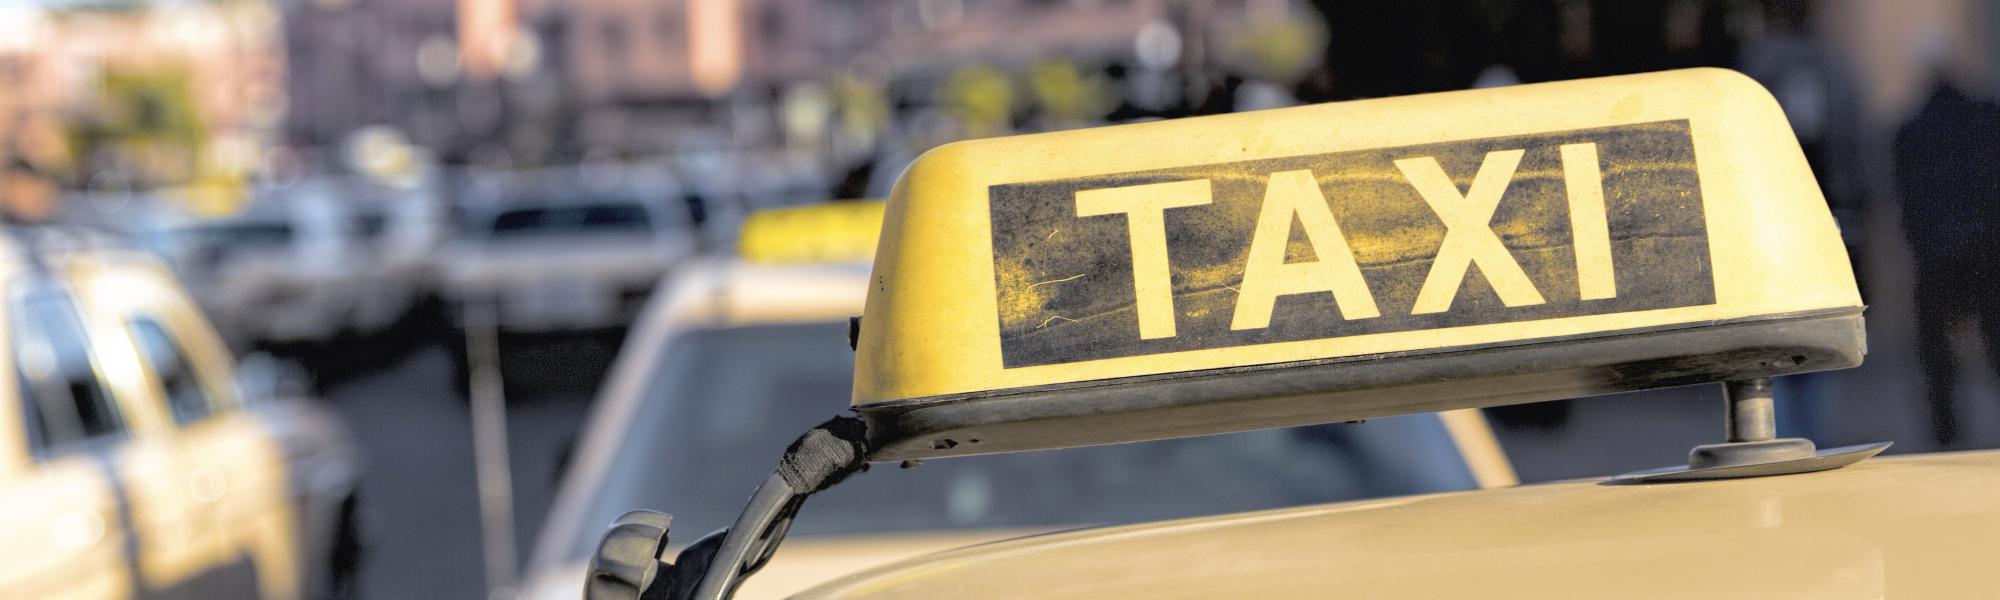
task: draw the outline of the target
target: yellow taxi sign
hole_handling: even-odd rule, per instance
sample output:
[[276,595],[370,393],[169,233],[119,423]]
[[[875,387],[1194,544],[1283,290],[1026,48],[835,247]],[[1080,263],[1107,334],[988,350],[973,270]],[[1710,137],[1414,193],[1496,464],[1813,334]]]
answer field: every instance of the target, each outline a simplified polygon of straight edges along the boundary
[[854,404],[875,426],[885,459],[1115,442],[1558,398],[1602,392],[1852,366],[1861,359],[1860,300],[1835,226],[1779,107],[1760,86],[1733,71],[1701,69],[1354,102],[959,143],[931,151],[909,168],[891,196],[858,346]]
[[868,261],[874,254],[884,212],[884,203],[879,200],[851,200],[757,211],[747,218],[739,236],[739,255],[747,261],[762,263],[828,263]]
[[[1705,305],[1714,303],[1706,229],[1688,122],[1674,121],[1248,161],[1238,163],[993,186],[992,223],[1002,361],[1009,368],[1188,350]],[[1098,267],[1122,262],[1130,276],[1115,276]],[[1626,243],[1612,244],[1613,228]]]

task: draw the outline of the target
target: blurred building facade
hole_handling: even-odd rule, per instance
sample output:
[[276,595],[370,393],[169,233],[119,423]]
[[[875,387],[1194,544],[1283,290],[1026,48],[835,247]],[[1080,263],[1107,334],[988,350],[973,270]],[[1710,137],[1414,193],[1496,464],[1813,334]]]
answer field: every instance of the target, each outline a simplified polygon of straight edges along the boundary
[[1117,120],[1466,87],[1499,66],[1519,82],[1732,62],[1742,42],[1758,35],[1769,6],[1809,6],[1817,32],[1862,71],[1870,115],[1891,120],[1914,105],[1932,71],[1948,70],[1988,88],[1997,80],[2000,18],[1979,0],[1913,0],[1888,4],[1861,0],[1678,0],[1637,6],[1594,0],[1417,0],[1393,4],[1314,0],[301,0],[278,3],[234,0],[184,3],[127,2],[16,4],[0,11],[0,135],[7,173],[30,173],[63,186],[180,184],[254,163],[272,139],[300,148],[331,148],[365,126],[388,125],[452,163],[565,164],[591,155],[652,156],[698,146],[783,147],[835,154],[864,152],[892,133],[919,138],[918,145],[959,137]]
[[256,164],[283,116],[285,68],[277,10],[269,4],[248,1],[223,3],[67,5],[14,4],[0,10],[0,142],[0,164],[4,164],[4,201],[14,217],[32,218],[52,213],[57,191],[64,188],[117,189],[175,186],[206,190],[193,198],[198,202],[227,204]]
[[[887,108],[954,104],[954,82],[978,88],[978,75],[960,75],[968,67],[989,67],[1014,74],[1057,56],[1085,75],[1115,68],[1171,73],[1167,87],[1200,84],[1201,60],[1263,60],[1275,51],[1241,41],[1262,39],[1259,22],[1309,22],[1304,4],[1295,0],[657,0],[516,0],[505,4],[506,19],[482,18],[475,28],[467,22],[469,3],[451,0],[318,0],[287,5],[288,57],[296,74],[286,136],[301,147],[337,144],[345,133],[371,125],[392,124],[454,163],[494,156],[515,164],[573,163],[587,155],[646,156],[681,152],[691,144],[751,147],[823,142],[828,129],[881,129]],[[504,67],[491,77],[472,77],[464,53],[472,36],[503,39]],[[1006,97],[983,109],[1004,111],[1008,124],[1033,102],[1033,84],[986,93]],[[1274,52],[1300,71],[1316,51],[1310,35],[1286,37],[1299,48]]]

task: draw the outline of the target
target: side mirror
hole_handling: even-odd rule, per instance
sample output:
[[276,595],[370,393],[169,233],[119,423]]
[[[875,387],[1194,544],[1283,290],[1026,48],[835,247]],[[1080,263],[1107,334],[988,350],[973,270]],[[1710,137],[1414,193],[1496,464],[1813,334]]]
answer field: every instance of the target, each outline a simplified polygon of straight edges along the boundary
[[672,565],[661,562],[668,543],[672,517],[656,511],[633,510],[617,518],[607,529],[589,561],[583,597],[587,600],[637,600],[659,594],[647,590],[656,585],[671,586]]

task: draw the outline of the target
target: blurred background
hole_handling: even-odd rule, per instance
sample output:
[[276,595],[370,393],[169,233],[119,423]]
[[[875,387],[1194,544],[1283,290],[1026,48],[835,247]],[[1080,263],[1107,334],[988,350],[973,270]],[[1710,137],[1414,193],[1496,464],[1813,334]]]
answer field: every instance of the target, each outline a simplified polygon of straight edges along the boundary
[[[341,417],[363,463],[354,512],[361,553],[344,593],[383,598],[510,596],[542,532],[595,402],[620,392],[604,383],[622,354],[655,351],[633,325],[664,308],[667,284],[715,261],[865,263],[873,238],[866,221],[745,230],[770,209],[880,198],[916,154],[954,140],[1343,100],[1699,66],[1736,68],[1770,87],[1791,121],[1841,227],[1867,302],[1871,356],[1862,368],[1780,381],[1781,430],[1830,446],[1893,439],[1892,453],[2000,447],[2000,209],[2000,6],[1976,0],[1408,0],[1390,3],[1325,0],[13,0],[0,3],[0,204],[15,227],[67,226],[106,234],[167,264],[233,353]],[[1585,477],[1680,463],[1687,448],[1720,435],[1717,385],[1486,411],[1521,481]],[[783,276],[735,291],[808,303]]]

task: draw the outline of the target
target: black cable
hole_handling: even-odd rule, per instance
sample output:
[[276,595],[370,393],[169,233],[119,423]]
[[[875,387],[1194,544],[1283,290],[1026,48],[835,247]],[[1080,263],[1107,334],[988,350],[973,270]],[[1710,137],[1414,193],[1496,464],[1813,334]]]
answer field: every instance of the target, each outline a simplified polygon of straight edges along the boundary
[[866,426],[858,417],[843,416],[834,418],[807,432],[789,446],[777,469],[760,484],[734,524],[726,530],[711,560],[703,562],[684,556],[676,562],[674,578],[694,584],[690,599],[719,600],[730,597],[745,578],[757,571],[774,555],[807,497],[824,490],[867,468]]

